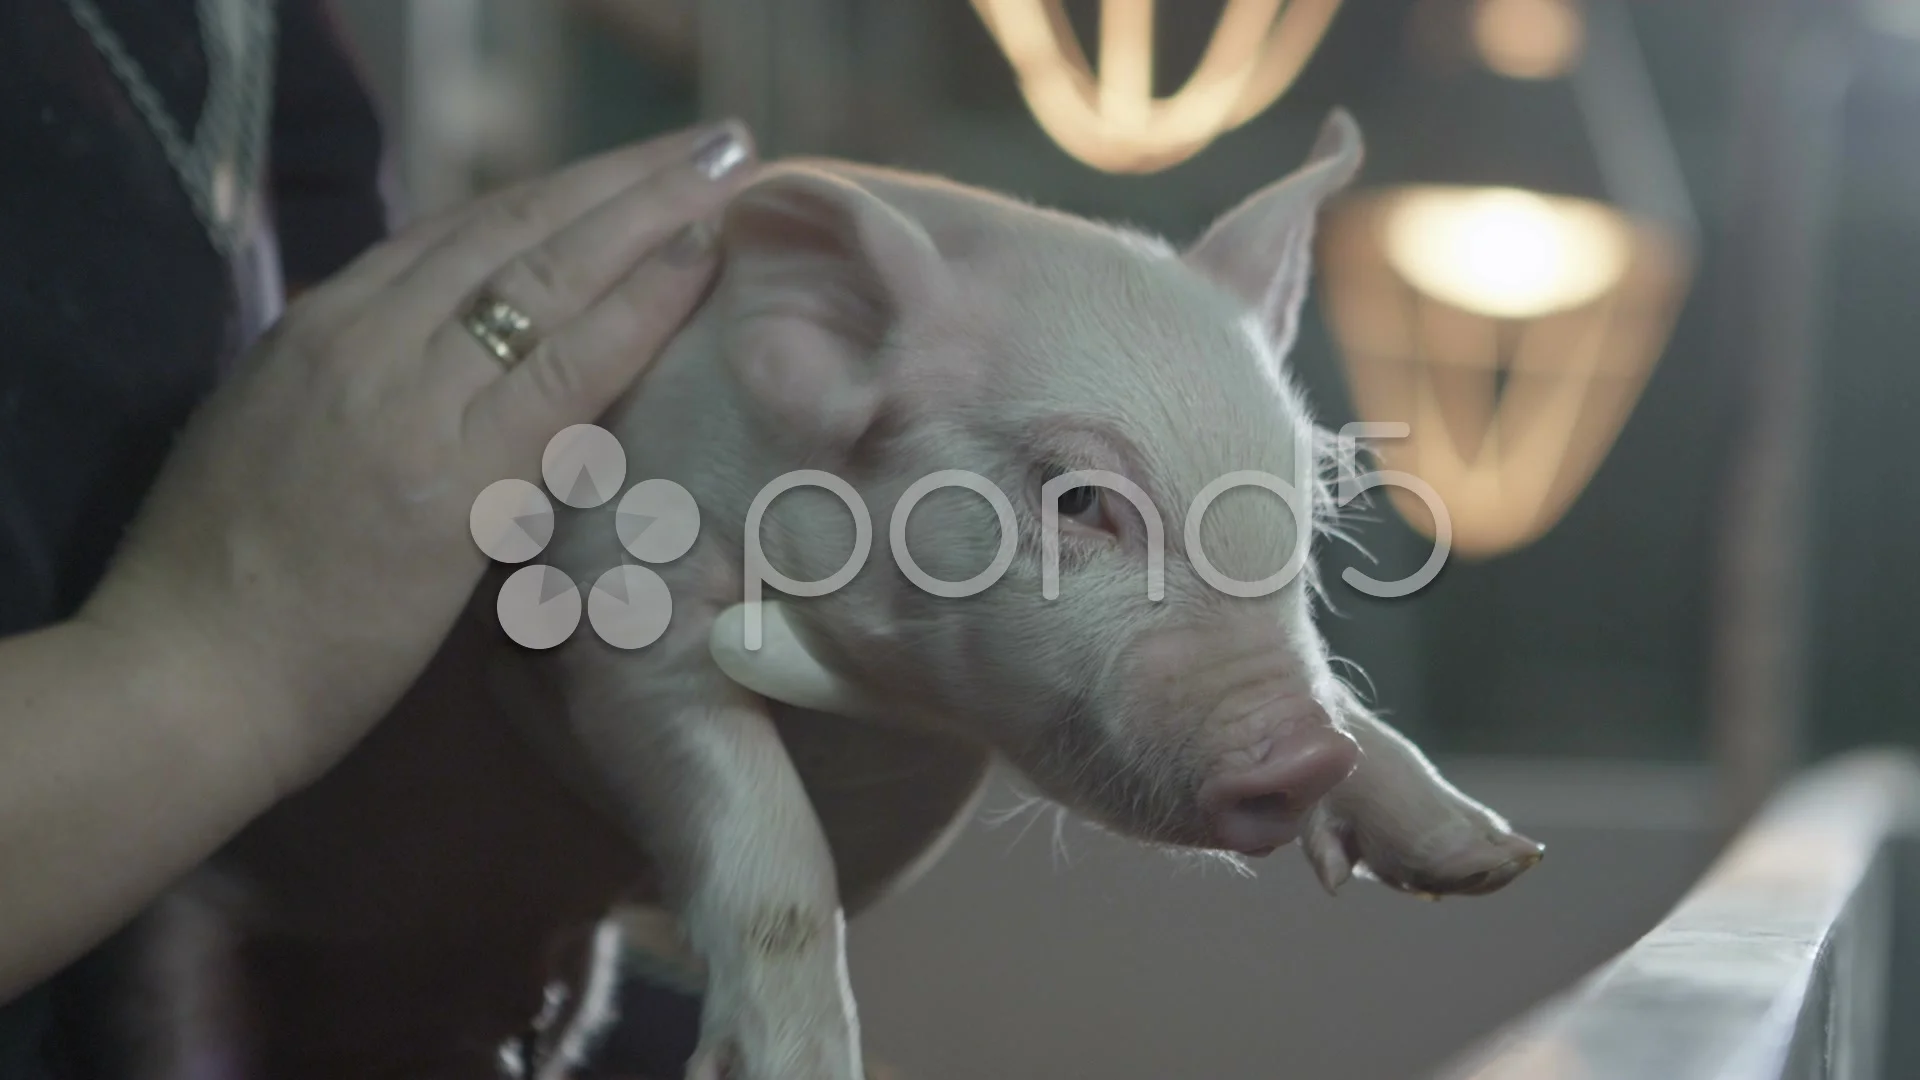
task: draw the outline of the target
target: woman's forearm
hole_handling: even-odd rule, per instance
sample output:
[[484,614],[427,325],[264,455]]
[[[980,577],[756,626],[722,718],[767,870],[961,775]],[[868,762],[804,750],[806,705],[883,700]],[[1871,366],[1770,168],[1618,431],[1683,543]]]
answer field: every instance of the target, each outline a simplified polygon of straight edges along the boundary
[[81,618],[0,640],[0,928],[0,1001],[7,1001],[71,961],[137,914],[156,894],[219,847],[279,795],[260,737],[266,712],[282,707],[243,674],[229,671],[186,629],[139,635]]

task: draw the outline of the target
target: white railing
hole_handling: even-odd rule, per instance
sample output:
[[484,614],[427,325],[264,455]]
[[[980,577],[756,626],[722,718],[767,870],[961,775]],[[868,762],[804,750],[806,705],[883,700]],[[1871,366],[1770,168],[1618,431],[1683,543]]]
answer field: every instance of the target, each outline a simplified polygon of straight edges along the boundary
[[1894,964],[1913,961],[1896,948],[1896,917],[1913,920],[1920,897],[1896,895],[1903,880],[1910,893],[1916,875],[1901,860],[1911,861],[1920,832],[1920,762],[1907,754],[1869,750],[1816,766],[1783,787],[1665,919],[1626,951],[1567,991],[1523,1016],[1440,1074],[1446,1080],[1868,1080],[1912,1075],[1883,1060],[1889,1024],[1900,1022],[1887,1006]]

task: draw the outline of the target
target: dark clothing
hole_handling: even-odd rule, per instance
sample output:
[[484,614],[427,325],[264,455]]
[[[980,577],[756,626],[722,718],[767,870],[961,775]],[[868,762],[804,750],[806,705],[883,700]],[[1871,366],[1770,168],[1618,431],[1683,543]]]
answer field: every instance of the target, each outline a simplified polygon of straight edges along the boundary
[[[267,221],[231,261],[212,243],[166,155],[124,86],[62,0],[0,0],[0,368],[0,636],[37,628],[69,615],[91,590],[184,420],[235,357],[280,309],[281,279],[309,283],[330,275],[386,231],[386,211],[380,195],[381,132],[374,109],[342,50],[323,0],[274,0],[278,25],[268,160],[261,177]],[[193,132],[210,79],[194,0],[94,0],[181,130]],[[88,1074],[67,1031],[65,1003],[78,976],[71,972],[0,1008],[0,1080],[78,1080]]]
[[[258,326],[247,326],[278,307],[274,275],[243,275],[212,247],[165,155],[111,70],[60,0],[0,0],[0,147],[0,326],[7,328],[0,356],[0,634],[18,632],[63,617],[89,592],[180,423]],[[381,145],[376,115],[340,51],[318,0],[279,0],[279,51],[267,191],[282,261],[292,281],[324,278],[385,231],[377,183]],[[208,83],[193,0],[95,0],[182,128],[191,131]],[[261,235],[261,257],[271,262],[274,236]]]
[[[31,630],[69,615],[93,588],[178,430],[196,404],[281,305],[281,282],[312,284],[333,274],[386,231],[386,209],[380,195],[381,133],[378,120],[328,18],[325,0],[274,0],[279,24],[267,165],[261,178],[270,221],[230,260],[210,240],[160,144],[64,0],[0,0],[0,384],[0,636]],[[111,942],[45,985],[0,1008],[0,1080],[107,1080],[118,1073],[112,1015],[100,1007],[116,974]],[[193,0],[94,0],[182,130],[193,131],[210,78]],[[609,1075],[681,1076],[699,1034],[700,998],[674,986],[655,985],[642,971],[623,986],[621,1014],[644,1019],[613,1032],[598,1058]]]

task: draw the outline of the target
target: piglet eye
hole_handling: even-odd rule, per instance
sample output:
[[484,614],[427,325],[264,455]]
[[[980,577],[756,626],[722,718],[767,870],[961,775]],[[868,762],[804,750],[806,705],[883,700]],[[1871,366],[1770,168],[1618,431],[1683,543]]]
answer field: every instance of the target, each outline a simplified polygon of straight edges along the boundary
[[1091,486],[1082,486],[1069,489],[1061,493],[1058,501],[1059,511],[1065,516],[1078,516],[1084,514],[1093,508],[1097,502],[1098,496],[1097,489]]
[[[1096,486],[1084,485],[1065,489],[1056,495],[1058,512],[1065,518],[1098,519],[1100,509],[1100,491]],[[1058,466],[1049,466],[1044,472],[1043,484],[1052,482],[1068,470]],[[1089,524],[1097,524],[1097,520],[1089,520]]]

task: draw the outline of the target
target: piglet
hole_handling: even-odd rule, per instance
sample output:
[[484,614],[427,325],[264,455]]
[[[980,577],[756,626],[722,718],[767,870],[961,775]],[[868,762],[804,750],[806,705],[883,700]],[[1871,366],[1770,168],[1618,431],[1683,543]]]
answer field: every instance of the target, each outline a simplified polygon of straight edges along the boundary
[[[1355,122],[1334,112],[1303,167],[1231,209],[1188,249],[926,176],[833,161],[796,159],[767,167],[724,217],[724,268],[714,293],[649,375],[603,421],[627,450],[632,476],[673,480],[695,496],[701,524],[692,550],[658,570],[673,597],[672,623],[657,643],[628,651],[587,634],[496,668],[524,728],[649,854],[709,982],[693,1080],[859,1080],[863,1063],[844,950],[846,912],[925,866],[973,804],[988,762],[1004,760],[1047,796],[1113,830],[1150,843],[1262,857],[1298,839],[1329,890],[1358,873],[1419,894],[1484,893],[1504,886],[1541,856],[1541,848],[1449,784],[1336,677],[1314,622],[1310,545],[1330,513],[1323,437],[1285,365],[1309,282],[1316,212],[1357,173],[1363,154]],[[588,587],[626,558],[615,500],[590,510],[562,509],[546,559]],[[912,789],[861,786],[898,765]],[[1215,482],[1250,473],[1274,479],[1267,491]],[[964,596],[944,587],[987,572],[992,584]],[[953,469],[985,484],[915,485]],[[798,469],[808,481],[766,498]]]

